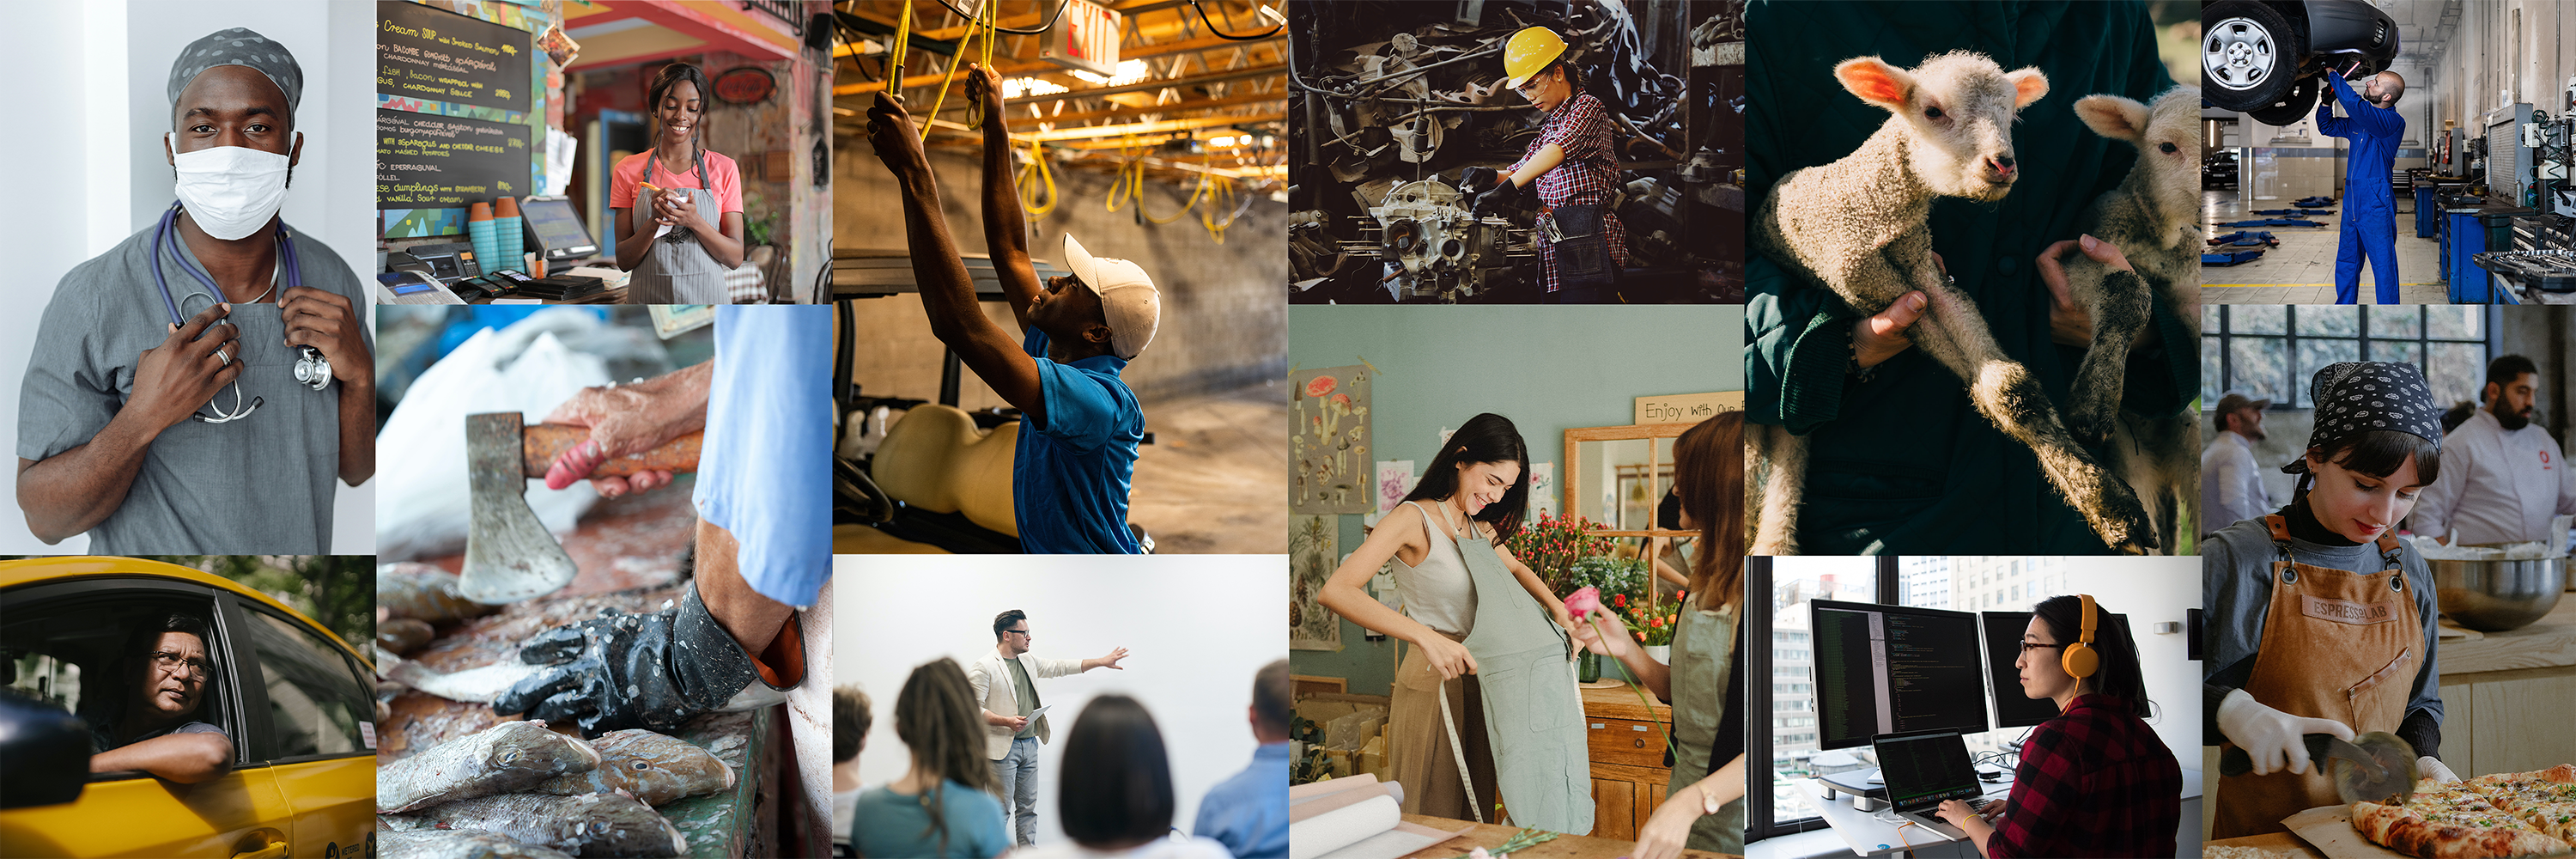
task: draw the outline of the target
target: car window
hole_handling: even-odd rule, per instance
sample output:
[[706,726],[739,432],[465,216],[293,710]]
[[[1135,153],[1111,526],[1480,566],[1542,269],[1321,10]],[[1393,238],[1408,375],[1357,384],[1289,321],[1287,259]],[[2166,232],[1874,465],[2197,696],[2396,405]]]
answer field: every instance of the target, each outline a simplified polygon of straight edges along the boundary
[[[175,612],[202,619],[214,616],[212,601],[202,597],[178,597],[165,590],[86,592],[70,598],[9,601],[0,626],[0,685],[71,712],[94,726],[112,724],[123,711],[128,691],[117,678],[128,676],[121,661],[130,634],[143,625]],[[224,713],[224,685],[231,677],[220,635],[209,625],[209,653],[213,666],[200,708],[190,719],[215,725],[230,733],[237,721]]]
[[245,635],[265,677],[274,752],[280,758],[369,751],[362,738],[360,724],[372,716],[372,700],[367,686],[361,682],[338,648],[299,623],[261,609],[245,606],[248,619]]

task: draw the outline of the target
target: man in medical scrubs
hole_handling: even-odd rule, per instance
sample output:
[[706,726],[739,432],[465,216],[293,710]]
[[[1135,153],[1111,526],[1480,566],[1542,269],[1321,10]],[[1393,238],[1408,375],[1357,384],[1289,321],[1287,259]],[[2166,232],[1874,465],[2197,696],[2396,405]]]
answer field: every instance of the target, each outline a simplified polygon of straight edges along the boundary
[[[304,142],[295,122],[304,77],[285,46],[235,27],[203,37],[183,48],[166,83],[173,121],[161,144],[176,176],[177,211],[152,213],[152,225],[64,275],[45,306],[21,390],[16,495],[31,532],[49,544],[86,532],[96,554],[323,554],[332,550],[334,478],[355,487],[374,473],[374,376],[367,302],[356,274],[327,246],[277,217]],[[328,385],[316,391],[294,378],[306,345],[330,362]]]
[[2533,420],[2539,379],[2534,361],[2521,355],[2504,355],[2491,362],[2483,395],[2489,402],[2443,438],[2441,478],[2423,492],[2410,523],[2412,531],[2453,545],[2502,543],[2545,540],[2553,516],[2576,513],[2576,475],[2566,466],[2560,444]]
[[2406,124],[2394,107],[2406,87],[2402,77],[2393,72],[2382,72],[2370,78],[2364,93],[2357,94],[2339,74],[2321,74],[2347,116],[2334,117],[2332,104],[2320,104],[2316,120],[2322,134],[2351,139],[2346,173],[2344,206],[2335,273],[2338,304],[2356,304],[2359,272],[2366,255],[2375,279],[2377,304],[2388,305],[2399,302],[2398,271],[2394,255],[2395,224],[2389,177],[2395,152]]

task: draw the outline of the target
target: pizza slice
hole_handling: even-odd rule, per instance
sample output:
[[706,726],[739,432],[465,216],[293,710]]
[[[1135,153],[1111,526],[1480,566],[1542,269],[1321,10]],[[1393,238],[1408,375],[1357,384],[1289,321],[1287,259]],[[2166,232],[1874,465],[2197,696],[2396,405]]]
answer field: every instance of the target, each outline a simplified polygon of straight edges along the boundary
[[[2500,814],[2482,819],[2489,825],[2429,821],[2411,808],[2412,799],[2409,806],[2393,806],[2361,801],[2352,804],[2352,821],[2357,831],[2372,841],[2404,854],[2422,859],[2501,859],[2505,857],[2539,856],[2570,851],[2569,843],[2524,827],[2519,820]],[[2429,805],[2439,805],[2441,800],[2428,796]],[[2446,817],[2465,812],[2446,812]]]
[[2513,814],[2533,828],[2562,840],[2576,839],[2576,765],[2562,764],[2552,768],[2530,772],[2502,773],[2478,777],[2465,782],[2495,805]]

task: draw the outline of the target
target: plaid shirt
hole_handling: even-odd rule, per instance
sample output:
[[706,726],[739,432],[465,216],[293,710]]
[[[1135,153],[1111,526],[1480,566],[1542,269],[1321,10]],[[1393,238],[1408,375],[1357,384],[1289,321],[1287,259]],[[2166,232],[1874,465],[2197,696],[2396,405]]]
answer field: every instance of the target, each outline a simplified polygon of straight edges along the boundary
[[[1540,137],[1530,143],[1522,159],[1503,172],[1513,173],[1548,144],[1556,144],[1564,150],[1565,160],[1534,181],[1539,200],[1547,208],[1570,204],[1608,203],[1618,187],[1620,170],[1614,128],[1603,105],[1590,94],[1578,94],[1561,104],[1543,120]],[[1605,211],[1602,220],[1612,258],[1623,266],[1627,261],[1624,226],[1615,211]],[[1543,231],[1538,235],[1547,292],[1557,291],[1557,263],[1554,255],[1546,251],[1549,243]]]
[[1986,845],[1989,858],[2174,856],[2179,822],[2181,782],[2177,760],[2152,729],[2115,699],[2096,694],[2078,696],[2064,713],[2035,727],[2023,748],[2007,810],[1995,820],[1996,830]]

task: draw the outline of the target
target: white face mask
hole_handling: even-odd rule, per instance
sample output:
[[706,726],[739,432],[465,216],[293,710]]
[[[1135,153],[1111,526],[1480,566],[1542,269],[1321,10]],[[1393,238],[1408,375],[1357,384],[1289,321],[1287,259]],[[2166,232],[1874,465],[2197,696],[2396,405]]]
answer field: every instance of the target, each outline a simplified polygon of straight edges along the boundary
[[171,147],[176,170],[176,193],[193,222],[209,235],[222,240],[239,240],[263,228],[281,207],[287,190],[290,156],[245,147],[221,146],[178,154],[170,135],[165,134],[165,146]]

